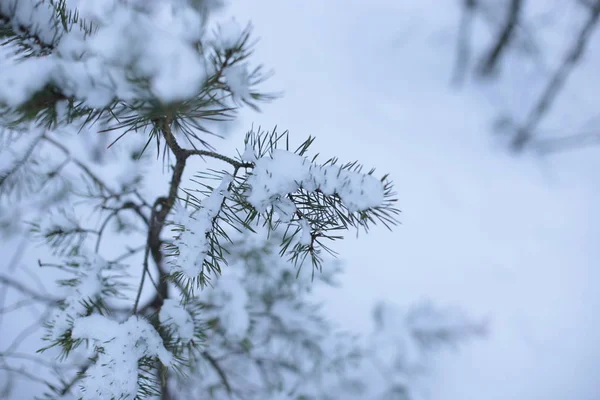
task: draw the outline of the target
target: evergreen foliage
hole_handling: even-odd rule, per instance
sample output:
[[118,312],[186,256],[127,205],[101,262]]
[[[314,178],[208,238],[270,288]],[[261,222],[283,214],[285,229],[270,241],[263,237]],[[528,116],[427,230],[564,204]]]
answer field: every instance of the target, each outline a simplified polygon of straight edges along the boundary
[[[377,223],[392,229],[399,214],[392,182],[355,162],[345,163],[309,155],[315,138],[311,137],[295,147],[287,132],[250,130],[238,155],[219,154],[213,145],[219,124],[233,119],[242,107],[255,108],[276,96],[258,90],[268,75],[261,66],[250,65],[254,42],[250,25],[243,29],[234,21],[214,25],[209,15],[222,4],[214,1],[129,1],[4,0],[0,2],[0,226],[4,235],[24,234],[43,244],[50,251],[39,267],[56,269],[64,296],[45,296],[6,275],[0,275],[0,283],[47,307],[45,341],[41,356],[59,356],[60,366],[52,365],[42,379],[45,386],[44,398],[119,399],[147,398],[292,399],[412,398],[428,354],[438,344],[457,342],[483,333],[483,326],[456,312],[423,305],[404,312],[383,305],[376,311],[377,330],[366,340],[339,331],[326,319],[311,294],[314,285],[333,284],[340,268],[330,244],[349,230],[367,230]],[[159,158],[169,175],[167,192],[152,199],[148,177],[155,158]],[[211,158],[223,163],[226,169],[197,171],[186,184],[186,167],[190,158]],[[10,367],[9,359],[17,353],[2,349],[0,371],[34,379]],[[7,380],[2,393],[13,395]],[[107,146],[114,158],[106,163]]]

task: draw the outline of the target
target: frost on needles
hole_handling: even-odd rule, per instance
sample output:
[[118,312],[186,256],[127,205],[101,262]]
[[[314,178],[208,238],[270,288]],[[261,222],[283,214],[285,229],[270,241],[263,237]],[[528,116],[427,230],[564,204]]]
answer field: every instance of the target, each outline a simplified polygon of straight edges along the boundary
[[[313,155],[313,136],[294,148],[289,133],[250,129],[237,156],[217,152],[215,134],[245,106],[257,110],[262,102],[276,98],[258,88],[270,74],[252,63],[251,27],[242,28],[234,19],[215,21],[213,11],[224,7],[219,0],[0,0],[0,233],[5,239],[19,235],[41,244],[39,267],[56,273],[56,284],[41,293],[18,274],[0,276],[0,304],[7,289],[25,298],[1,309],[6,313],[28,306],[45,307],[36,329],[45,324],[45,347],[35,356],[18,353],[22,335],[0,351],[0,393],[11,398],[18,394],[11,385],[16,376],[33,385],[42,384],[43,399],[142,399],[154,396],[175,399],[375,399],[398,393],[412,398],[414,384],[433,345],[462,341],[481,334],[481,324],[445,311],[424,308],[378,311],[376,334],[361,338],[340,331],[326,319],[311,293],[316,285],[332,285],[341,269],[330,244],[350,230],[367,230],[379,223],[391,229],[399,214],[392,182],[355,162],[346,163]],[[192,159],[221,162],[222,168],[190,171]],[[12,365],[15,359],[27,360],[42,371],[38,377]],[[154,193],[158,178],[165,182],[165,192]],[[162,172],[151,173],[155,160],[162,160]],[[374,343],[385,345],[385,354],[381,355]]]

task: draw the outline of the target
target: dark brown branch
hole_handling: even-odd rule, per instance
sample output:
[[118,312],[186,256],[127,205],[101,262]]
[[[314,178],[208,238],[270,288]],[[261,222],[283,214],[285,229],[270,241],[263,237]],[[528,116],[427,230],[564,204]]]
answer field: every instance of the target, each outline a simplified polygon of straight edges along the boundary
[[241,162],[231,158],[215,152],[202,150],[183,150],[183,154],[187,157],[194,155],[197,155],[203,157],[209,157],[221,160],[230,164],[237,169],[244,168],[252,168],[254,165],[248,162]]
[[460,85],[463,81],[467,71],[470,58],[470,39],[473,19],[475,14],[476,2],[475,0],[463,0],[463,5],[457,40],[457,52],[455,64],[452,81],[455,86]]
[[[149,274],[147,262],[148,256],[148,252],[151,254],[159,272],[159,287],[153,300],[150,304],[151,308],[159,309],[168,295],[167,272],[164,267],[161,248],[162,244],[160,236],[165,224],[166,219],[176,200],[186,163],[187,156],[182,148],[178,144],[170,126],[171,122],[168,118],[154,121],[160,130],[165,141],[168,147],[174,155],[176,160],[170,184],[168,197],[162,197],[157,199],[153,207],[152,216],[150,223],[150,228],[148,234],[144,270],[142,280],[136,301],[135,309],[137,308],[145,274]],[[161,399],[166,400],[170,399],[167,381],[161,381]]]
[[173,206],[177,197],[178,190],[181,183],[187,157],[184,150],[178,144],[170,128],[170,122],[166,119],[154,120],[154,122],[159,128],[168,147],[174,155],[176,160],[167,197],[159,197],[155,202],[149,224],[146,253],[144,259],[144,268],[134,307],[134,313],[136,313],[140,297],[148,267],[148,253],[152,256],[154,262],[159,272],[159,289],[150,305],[157,310],[161,306],[164,299],[168,298],[168,294],[167,273],[163,265],[163,258],[161,250],[162,243],[160,237],[163,228],[167,217]]
[[507,18],[504,26],[499,35],[497,40],[483,60],[479,69],[479,75],[483,77],[491,75],[496,70],[502,55],[510,43],[518,24],[523,3],[523,0],[511,0]]
[[[171,121],[167,117],[152,121],[161,132],[161,137],[165,139],[166,146],[175,157],[175,164],[173,168],[167,197],[159,197],[152,208],[152,215],[150,219],[144,258],[142,275],[133,309],[134,314],[144,312],[149,308],[158,310],[169,295],[167,281],[168,274],[163,265],[163,256],[161,251],[162,243],[160,236],[165,225],[167,217],[174,205],[177,198],[187,160],[191,156],[211,157],[231,164],[236,171],[242,168],[251,168],[253,164],[238,161],[212,151],[184,149],[179,145],[171,128]],[[156,293],[151,302],[139,309],[139,303],[145,280],[145,275],[149,274],[148,267],[148,260],[150,254],[159,271],[159,280]],[[223,380],[228,392],[231,393],[231,388],[218,364],[208,353],[204,353],[205,357],[217,371]],[[162,385],[161,390],[163,398],[168,397],[168,387]]]
[[565,56],[564,60],[551,79],[539,99],[537,103],[529,114],[525,124],[519,129],[512,142],[511,146],[514,151],[521,151],[528,142],[532,139],[534,130],[537,126],[542,118],[550,108],[553,102],[564,85],[568,76],[571,73],[583,54],[588,41],[598,22],[600,15],[600,1],[596,1],[595,5],[590,8],[588,20],[581,29],[574,44]]

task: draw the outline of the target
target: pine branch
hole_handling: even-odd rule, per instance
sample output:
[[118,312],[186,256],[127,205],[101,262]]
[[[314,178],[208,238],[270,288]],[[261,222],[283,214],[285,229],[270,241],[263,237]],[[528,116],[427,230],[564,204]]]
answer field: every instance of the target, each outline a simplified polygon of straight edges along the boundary
[[43,41],[38,34],[34,32],[31,26],[27,26],[20,23],[15,22],[14,17],[14,13],[13,15],[3,12],[2,8],[0,8],[0,31],[3,35],[9,37],[9,42],[19,39],[25,39],[34,44],[39,50],[41,55],[50,54],[54,49],[54,44]]
[[157,309],[168,296],[167,273],[163,267],[162,243],[160,236],[165,224],[166,218],[173,206],[176,199],[183,174],[187,157],[184,151],[177,142],[170,128],[169,121],[163,120],[155,120],[155,123],[160,130],[169,148],[175,156],[176,160],[176,164],[173,170],[168,197],[160,197],[156,200],[152,210],[152,215],[149,222],[149,226],[141,281],[138,290],[133,310],[134,314],[137,313],[140,298],[144,283],[146,273],[148,273],[148,254],[151,254],[155,264],[159,271],[159,288],[153,302]]
[[63,396],[67,395],[77,382],[81,380],[81,379],[85,374],[86,372],[93,363],[92,361],[87,361],[79,370],[75,376],[68,382],[62,388],[59,393],[62,397]]

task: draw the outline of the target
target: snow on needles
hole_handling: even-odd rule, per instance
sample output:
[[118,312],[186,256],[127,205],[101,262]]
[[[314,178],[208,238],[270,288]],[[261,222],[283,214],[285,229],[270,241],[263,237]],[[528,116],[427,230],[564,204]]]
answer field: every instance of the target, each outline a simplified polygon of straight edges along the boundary
[[222,50],[226,50],[235,48],[239,43],[242,36],[242,31],[238,23],[235,18],[231,18],[230,20],[221,24],[217,28],[220,40],[219,42],[219,46]]
[[206,310],[206,315],[220,320],[228,338],[235,340],[241,340],[246,336],[251,323],[249,312],[250,300],[247,289],[244,285],[243,281],[244,275],[237,270],[230,268],[226,268],[221,274],[212,287],[208,287],[202,291],[199,297],[202,300],[207,300],[208,304],[212,304],[217,307],[212,310]]
[[[381,205],[384,200],[384,184],[371,175],[349,170],[336,166],[322,166],[309,162],[306,158],[284,150],[274,150],[271,155],[257,159],[248,144],[241,159],[256,162],[253,170],[247,180],[250,190],[247,194],[247,201],[260,213],[267,212],[272,206],[283,223],[290,223],[297,211],[296,205],[287,195],[295,192],[301,188],[307,191],[319,191],[326,195],[338,195],[349,212],[364,211]],[[228,187],[233,181],[232,175],[226,175],[220,184],[207,198],[203,200],[199,209],[191,213],[179,204],[175,205],[171,221],[183,229],[172,244],[178,248],[178,254],[170,259],[171,273],[181,273],[189,279],[197,278],[203,270],[203,263],[210,249],[208,234],[213,230],[213,221],[217,216],[228,193]],[[301,218],[298,223],[302,233],[299,240],[305,245],[310,245],[312,241],[310,221]]]
[[85,314],[87,311],[86,303],[96,300],[105,286],[105,280],[101,274],[109,267],[108,262],[101,258],[98,254],[91,253],[86,256],[73,256],[70,261],[78,267],[76,271],[77,281],[71,293],[64,301],[64,305],[62,309],[57,309],[50,320],[50,338],[57,341],[66,331],[72,327],[73,320]]
[[200,209],[192,213],[188,213],[186,218],[182,215],[186,210],[178,206],[176,217],[180,221],[174,221],[183,225],[184,229],[174,243],[178,249],[179,255],[171,259],[171,273],[181,272],[189,279],[197,278],[203,270],[203,263],[210,248],[209,240],[206,235],[213,229],[213,221],[217,216],[221,208],[222,204],[228,193],[228,188],[234,178],[230,175],[226,175],[223,179],[220,184],[207,198],[202,201]]
[[133,316],[123,323],[112,320],[100,315],[93,315],[75,320],[72,337],[76,339],[86,339],[94,342],[103,350],[98,352],[98,358],[94,364],[90,366],[81,382],[83,400],[110,399],[134,399],[139,391],[138,379],[139,375],[138,362],[143,358],[152,358],[157,357],[164,365],[169,366],[173,364],[173,356],[164,346],[161,337],[149,323],[143,319]]
[[248,69],[246,64],[235,64],[226,68],[223,73],[229,88],[233,96],[234,102],[251,101],[250,85]]
[[175,299],[165,299],[159,313],[159,320],[162,325],[168,327],[176,338],[185,343],[189,343],[193,339],[195,326],[192,315]]
[[[84,101],[87,106],[101,108],[116,99],[127,101],[134,99],[139,100],[141,95],[152,97],[166,103],[189,99],[198,94],[210,73],[210,59],[198,50],[198,44],[207,38],[203,14],[207,12],[203,7],[196,7],[190,2],[173,0],[165,1],[68,0],[69,10],[77,9],[79,16],[94,27],[92,34],[76,24],[69,31],[59,32],[50,28],[43,32],[37,27],[53,25],[51,7],[39,7],[38,1],[30,0],[18,1],[8,0],[0,3],[0,13],[7,15],[40,36],[53,51],[49,54],[41,54],[37,57],[6,60],[1,60],[0,89],[0,102],[12,107],[20,106],[35,93],[50,84],[57,86],[64,94]],[[227,78],[238,99],[247,98],[247,73],[244,67],[240,66],[227,71]],[[222,47],[228,47],[240,40],[241,30],[233,21],[219,31],[225,35],[222,42],[218,36],[212,40]]]
[[271,157],[263,157],[257,160],[251,175],[248,180],[251,190],[247,200],[260,212],[266,212],[269,207],[275,207],[283,221],[290,221],[297,209],[292,201],[285,196],[296,191],[301,188],[310,192],[319,191],[328,196],[335,194],[339,196],[349,212],[364,211],[381,205],[384,200],[384,188],[383,183],[370,175],[342,169],[338,166],[322,166],[312,163],[303,157],[284,150],[277,149],[272,152]]

